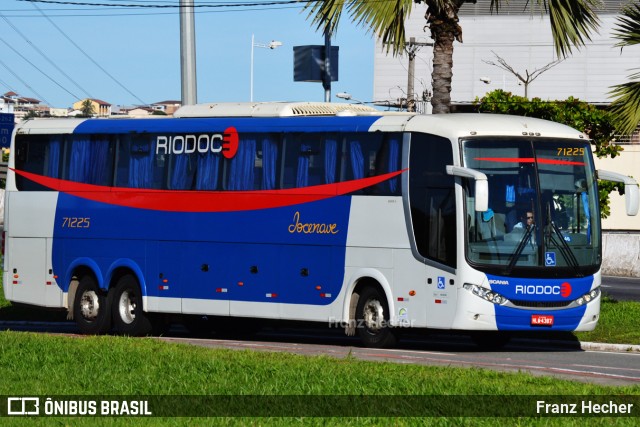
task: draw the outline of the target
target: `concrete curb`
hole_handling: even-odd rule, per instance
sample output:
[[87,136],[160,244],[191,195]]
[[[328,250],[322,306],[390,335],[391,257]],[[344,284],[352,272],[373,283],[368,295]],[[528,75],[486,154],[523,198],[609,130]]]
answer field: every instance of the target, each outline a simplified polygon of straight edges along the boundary
[[580,348],[584,350],[599,351],[622,352],[640,352],[640,345],[624,344],[595,343],[593,342],[580,342]]

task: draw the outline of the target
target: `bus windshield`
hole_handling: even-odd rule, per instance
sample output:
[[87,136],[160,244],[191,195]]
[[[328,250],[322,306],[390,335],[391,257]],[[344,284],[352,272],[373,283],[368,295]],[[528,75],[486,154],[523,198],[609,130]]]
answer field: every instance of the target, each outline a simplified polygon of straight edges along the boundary
[[570,274],[580,276],[594,273],[599,268],[601,248],[598,197],[589,142],[563,139],[499,138],[471,138],[462,142],[464,163],[466,167],[482,172],[487,175],[489,188],[489,210],[482,212],[475,211],[473,181],[466,185],[466,256],[471,264],[482,270],[496,274],[547,277]]

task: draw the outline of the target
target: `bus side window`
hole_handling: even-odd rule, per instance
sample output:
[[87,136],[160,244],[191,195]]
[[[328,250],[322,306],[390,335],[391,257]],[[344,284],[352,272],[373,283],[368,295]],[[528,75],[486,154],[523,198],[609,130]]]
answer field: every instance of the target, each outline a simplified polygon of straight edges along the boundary
[[283,181],[283,188],[300,188],[334,183],[337,175],[337,155],[338,145],[336,136],[324,134],[300,134],[287,136],[284,153]]
[[[21,135],[16,137],[15,148],[16,152],[15,157],[15,163],[16,169],[40,175],[58,177],[59,159],[59,154],[57,160],[53,154],[55,150],[50,147],[54,143],[59,148],[61,144],[61,138],[57,137]],[[17,174],[16,175],[16,182],[18,190],[23,191],[43,191],[49,189]],[[51,159],[51,167],[47,167],[50,157]],[[52,155],[48,156],[51,151]],[[55,139],[56,142],[52,143]]]
[[226,184],[226,189],[234,191],[245,191],[254,189],[256,154],[256,148],[257,142],[255,136],[247,135],[239,141],[238,150],[234,158],[230,159]]
[[281,144],[277,136],[266,136],[261,139],[260,147],[261,148],[256,157],[256,165],[255,169],[260,186],[256,189],[266,190],[270,190],[278,188],[277,174],[280,165],[280,161]]
[[198,153],[196,161],[197,163],[196,167],[195,188],[197,190],[207,190],[209,191],[218,190],[223,162],[222,161],[222,155],[219,153],[213,153],[208,151],[204,153]]
[[155,146],[154,137],[149,135],[126,135],[121,138],[117,168],[117,172],[116,185],[121,187],[130,188],[140,188],[159,189],[164,188],[164,183],[166,175],[167,165],[166,161],[158,161],[158,155],[155,154]]
[[71,181],[96,185],[101,185],[106,186],[111,185],[113,176],[113,147],[109,138],[110,137],[98,135],[93,136],[87,135],[79,135],[71,137],[67,140],[65,157],[66,159],[65,178]]
[[456,225],[455,182],[453,177],[446,172],[446,165],[453,164],[453,155],[451,143],[448,139],[432,135],[417,133],[412,133],[411,138],[409,174],[410,178],[410,192],[409,196],[411,208],[414,236],[418,252],[424,257],[444,264],[456,268]]

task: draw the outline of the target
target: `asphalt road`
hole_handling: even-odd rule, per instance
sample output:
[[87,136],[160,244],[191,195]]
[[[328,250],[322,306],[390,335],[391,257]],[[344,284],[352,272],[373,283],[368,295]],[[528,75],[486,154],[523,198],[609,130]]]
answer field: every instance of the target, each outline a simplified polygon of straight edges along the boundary
[[640,278],[632,278],[609,276],[603,276],[602,281],[602,287],[603,293],[614,299],[621,301],[640,301]]

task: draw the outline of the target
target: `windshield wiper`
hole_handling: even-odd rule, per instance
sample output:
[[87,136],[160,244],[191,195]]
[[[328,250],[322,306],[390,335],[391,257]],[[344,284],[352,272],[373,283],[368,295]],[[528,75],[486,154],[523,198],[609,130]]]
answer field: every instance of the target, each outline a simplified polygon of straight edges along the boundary
[[528,226],[516,249],[509,259],[509,263],[505,272],[506,275],[510,275],[512,270],[523,251],[526,245],[530,239],[535,228],[534,224],[530,226]]
[[[547,204],[547,225],[545,231],[545,246],[548,247],[552,244],[558,249],[566,261],[574,270],[580,277],[579,264],[572,250],[563,237],[561,232],[555,223],[551,218],[550,204]],[[554,235],[554,231],[559,238],[559,244]]]

